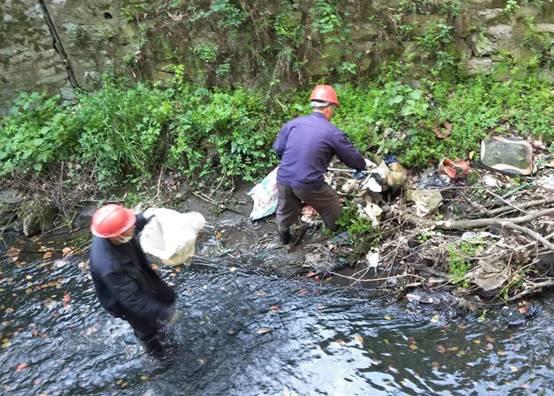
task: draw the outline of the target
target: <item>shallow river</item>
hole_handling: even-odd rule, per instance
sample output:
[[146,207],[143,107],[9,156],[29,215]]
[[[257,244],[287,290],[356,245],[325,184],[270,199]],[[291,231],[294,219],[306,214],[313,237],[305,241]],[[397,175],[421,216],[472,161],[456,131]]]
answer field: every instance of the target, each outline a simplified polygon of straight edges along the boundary
[[554,319],[553,297],[548,297],[539,303],[539,315],[522,327],[512,328],[498,315],[488,314],[484,320],[474,317],[450,317],[432,312],[414,310],[400,304],[386,306],[382,301],[372,299],[363,291],[321,285],[313,281],[264,276],[227,268],[217,269],[195,266],[179,272],[164,270],[162,275],[176,286],[179,297],[178,308],[182,315],[169,335],[177,350],[169,362],[159,363],[143,355],[128,326],[103,312],[96,300],[83,257],[74,255],[62,260],[62,244],[37,241],[14,244],[9,251],[1,247],[0,310],[2,314],[0,360],[0,393],[8,395],[56,394],[203,395],[315,395],[486,394],[554,394]]

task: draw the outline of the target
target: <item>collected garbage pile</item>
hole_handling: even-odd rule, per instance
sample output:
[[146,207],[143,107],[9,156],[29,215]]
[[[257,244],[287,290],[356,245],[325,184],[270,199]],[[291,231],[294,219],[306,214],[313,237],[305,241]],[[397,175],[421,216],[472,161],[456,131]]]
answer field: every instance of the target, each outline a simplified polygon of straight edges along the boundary
[[[500,298],[506,301],[515,301],[554,285],[554,156],[549,156],[545,146],[539,141],[532,142],[494,137],[482,142],[480,157],[467,160],[443,160],[435,167],[418,174],[404,168],[393,155],[376,164],[368,161],[368,168],[364,175],[353,175],[351,170],[331,167],[326,180],[345,199],[344,207],[357,208],[357,216],[370,222],[379,238],[361,259],[358,254],[354,274],[348,277],[360,282],[371,281],[372,276],[381,279],[383,287],[401,290],[419,287],[435,290],[449,288],[461,297],[467,296],[479,300],[479,296],[487,299]],[[330,239],[322,245],[313,244],[314,251],[306,255],[306,265],[320,272],[328,253],[336,259],[350,255],[359,235],[349,235],[352,244],[339,242],[340,237]],[[303,212],[302,221],[310,223],[317,222],[317,213],[307,206]]]
[[393,158],[389,158],[368,171],[367,177],[361,181],[341,180],[332,174],[330,180],[338,190],[350,195],[350,205],[358,205],[359,213],[380,229],[381,239],[377,247],[367,252],[366,261],[355,276],[366,276],[371,268],[390,276],[389,282],[403,288],[417,286],[433,288],[451,287],[461,294],[476,294],[486,298],[500,297],[507,301],[516,300],[554,285],[554,161],[540,141],[530,142],[496,137],[482,142],[480,158],[470,165],[470,161],[443,159],[435,169],[429,169],[419,175],[411,175]]

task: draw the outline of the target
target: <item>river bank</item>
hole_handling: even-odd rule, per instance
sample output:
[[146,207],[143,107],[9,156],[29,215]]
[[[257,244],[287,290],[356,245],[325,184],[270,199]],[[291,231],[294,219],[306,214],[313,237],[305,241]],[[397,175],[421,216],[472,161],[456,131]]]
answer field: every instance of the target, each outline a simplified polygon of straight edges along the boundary
[[[315,215],[295,227],[295,234],[298,238],[292,246],[282,246],[278,239],[273,216],[252,223],[248,216],[252,208],[252,198],[247,194],[252,185],[244,182],[233,189],[194,189],[185,183],[181,184],[169,177],[151,186],[141,196],[131,193],[108,200],[83,201],[75,205],[74,211],[63,215],[59,212],[57,224],[50,218],[51,224],[44,230],[66,230],[68,251],[85,254],[90,240],[88,226],[92,213],[101,202],[122,202],[130,206],[137,204],[142,207],[168,207],[182,212],[195,211],[202,213],[207,218],[207,225],[199,236],[194,264],[207,265],[214,260],[233,271],[240,270],[291,277],[305,277],[316,283],[371,289],[374,294],[390,301],[407,300],[431,312],[438,310],[464,314],[470,312],[478,314],[489,309],[499,309],[507,303],[521,324],[536,313],[531,303],[525,300],[541,293],[542,287],[521,295],[524,283],[535,280],[525,263],[538,264],[529,258],[522,264],[513,264],[509,274],[522,277],[509,279],[504,269],[499,285],[485,291],[473,275],[477,269],[482,267],[481,259],[490,255],[484,253],[489,244],[495,249],[497,261],[522,244],[506,234],[499,228],[487,234],[472,234],[472,238],[463,238],[452,232],[444,234],[430,224],[428,219],[420,218],[421,225],[401,219],[407,214],[413,213],[408,202],[398,195],[392,205],[395,210],[388,210],[381,218],[380,228],[357,228],[358,232],[349,233],[347,228],[334,235],[326,233]],[[471,198],[471,194],[478,190],[476,184],[463,189],[460,184],[445,187],[441,191],[446,198],[442,213],[455,212],[455,206]],[[452,271],[452,250],[469,266],[459,280]],[[528,245],[548,273],[550,266],[548,251],[539,250],[540,244],[535,243]],[[351,217],[351,208],[356,206],[356,193],[349,195],[342,192],[345,211]],[[14,191],[10,193],[4,191],[3,197],[11,196],[11,204],[21,206],[22,194]],[[506,207],[506,202],[495,200],[494,205],[503,210],[508,216],[513,207]],[[505,285],[510,285],[512,279],[520,280],[506,293],[500,293]],[[365,245],[368,229],[371,233],[373,247]],[[23,216],[16,227],[22,232],[24,220],[31,218]],[[381,256],[376,263],[368,260],[379,252]],[[41,208],[38,213],[50,213],[54,208]],[[34,221],[38,233],[41,220]],[[522,191],[529,196],[533,196],[534,191]],[[485,209],[488,203],[483,200],[480,205]],[[368,249],[360,255],[360,247]]]

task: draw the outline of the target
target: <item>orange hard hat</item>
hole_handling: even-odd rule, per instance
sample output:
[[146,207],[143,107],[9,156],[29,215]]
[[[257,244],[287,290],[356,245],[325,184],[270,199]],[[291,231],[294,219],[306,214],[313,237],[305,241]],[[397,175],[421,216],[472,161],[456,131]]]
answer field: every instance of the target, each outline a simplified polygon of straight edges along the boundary
[[329,85],[317,85],[313,90],[310,97],[310,100],[329,102],[339,107],[339,103],[337,95],[334,89]]
[[133,211],[120,205],[113,204],[109,204],[97,210],[92,217],[91,228],[91,232],[96,236],[104,238],[109,238],[120,235],[126,231],[135,224],[136,217]]

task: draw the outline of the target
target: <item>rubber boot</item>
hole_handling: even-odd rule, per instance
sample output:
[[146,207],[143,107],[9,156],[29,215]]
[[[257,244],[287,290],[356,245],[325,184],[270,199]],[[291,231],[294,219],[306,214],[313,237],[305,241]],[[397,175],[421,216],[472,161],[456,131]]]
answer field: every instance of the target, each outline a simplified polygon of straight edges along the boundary
[[280,240],[283,245],[286,245],[290,243],[292,239],[292,236],[289,228],[287,228],[283,230],[279,230],[279,236]]

